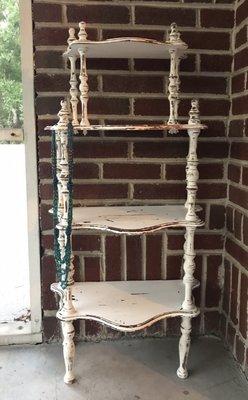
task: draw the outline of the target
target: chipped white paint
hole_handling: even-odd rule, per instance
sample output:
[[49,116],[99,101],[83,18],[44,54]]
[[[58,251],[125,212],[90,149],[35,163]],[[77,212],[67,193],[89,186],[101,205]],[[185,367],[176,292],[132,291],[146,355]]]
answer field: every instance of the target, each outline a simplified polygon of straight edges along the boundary
[[[168,96],[170,107],[170,115],[168,121],[168,125],[173,125],[177,124],[178,116],[179,94],[180,81],[179,76],[179,67],[180,57],[183,55],[178,51],[178,47],[173,46],[169,51],[171,59],[170,62],[170,68],[169,79],[168,92],[169,92]],[[172,45],[177,44],[183,43],[180,38],[180,34],[175,23],[171,24],[171,31],[169,36],[169,40]],[[179,130],[172,126],[169,133],[177,133]]]
[[[81,21],[77,40],[73,28],[69,29],[68,49],[64,56],[69,57],[71,66],[70,87],[70,98],[72,122],[75,131],[101,130],[168,130],[173,133],[186,128],[189,136],[189,150],[186,169],[187,191],[187,200],[185,205],[151,206],[73,207],[72,229],[98,230],[111,233],[133,235],[150,233],[170,227],[186,227],[184,250],[184,280],[170,281],[147,281],[95,282],[73,283],[74,266],[72,254],[67,288],[63,290],[60,283],[51,285],[51,289],[60,295],[60,305],[57,316],[62,322],[64,355],[66,370],[64,381],[71,384],[74,380],[73,366],[75,350],[73,339],[74,335],[73,320],[82,319],[94,320],[121,331],[131,332],[143,329],[162,319],[182,315],[181,336],[179,347],[180,363],[177,374],[180,378],[187,378],[187,361],[190,344],[191,318],[199,314],[191,292],[199,284],[193,276],[195,268],[194,236],[196,227],[203,224],[197,216],[196,197],[198,175],[197,144],[198,135],[205,126],[200,123],[197,100],[192,101],[188,124],[178,124],[179,84],[179,62],[187,46],[181,39],[176,25],[172,24],[168,42],[164,43],[148,39],[134,38],[117,38],[96,42],[87,40],[85,24]],[[86,67],[86,56],[97,58],[133,57],[138,58],[170,58],[171,62],[169,79],[168,96],[170,104],[170,114],[168,123],[147,125],[90,125],[87,112],[88,96],[88,77]],[[58,214],[59,244],[62,257],[65,252],[66,240],[65,230],[68,224],[68,215],[69,193],[67,187],[69,171],[68,165],[67,132],[69,113],[66,102],[62,100],[58,124],[46,129],[56,129],[56,145],[58,192]],[[75,63],[78,56],[80,60],[79,91],[75,67]],[[80,99],[82,117],[79,124],[77,108]]]
[[70,63],[71,69],[70,67],[71,72],[70,79],[70,99],[72,111],[72,125],[75,126],[79,125],[77,109],[78,101],[78,91],[77,86],[78,82],[76,74],[75,66],[76,58],[76,57],[71,56],[73,57],[69,57]]
[[[199,314],[199,309],[189,310],[185,310],[181,307],[184,297],[184,286],[182,280],[157,280],[152,281],[132,281],[98,282],[85,282],[75,283],[72,287],[72,301],[75,311],[69,316],[65,313],[63,308],[59,310],[57,316],[63,321],[69,321],[79,319],[88,319],[100,322],[117,330],[127,332],[133,332],[143,329],[164,318],[176,316],[188,316],[193,317]],[[51,289],[60,295],[63,299],[64,293],[59,284],[52,284]],[[195,280],[194,287],[199,286],[199,282]]]
[[183,316],[182,318],[181,327],[181,337],[179,343],[179,361],[180,359],[179,367],[177,371],[177,376],[182,379],[186,379],[188,376],[187,364],[190,346],[191,321],[191,319],[192,318]]
[[197,141],[200,131],[198,127],[200,123],[198,101],[196,100],[192,100],[191,105],[191,109],[189,113],[190,119],[189,117],[188,123],[193,127],[188,129],[189,141],[189,150],[187,158],[186,174],[187,188],[187,200],[185,205],[187,210],[186,220],[190,221],[194,221],[196,217],[195,211],[195,207],[197,190],[197,182],[199,175],[197,167],[198,163],[197,152]]
[[75,380],[74,372],[73,372],[75,353],[75,347],[74,340],[73,340],[75,332],[74,327],[72,322],[68,321],[61,321],[62,330],[63,336],[63,353],[65,362],[65,366],[66,372],[64,376],[64,382],[67,384],[72,384]]
[[195,226],[199,226],[203,224],[197,216],[196,216],[194,221],[186,221],[186,208],[182,205],[168,205],[164,206],[120,206],[98,207],[73,207],[73,216],[72,229],[76,230],[79,229],[100,230],[105,232],[120,233],[130,235],[134,235],[158,231],[170,227]]
[[[201,130],[206,128],[206,126],[201,124],[196,125],[182,124],[169,124],[165,123],[167,124],[152,124],[146,125],[148,124],[136,125],[92,125],[88,126],[76,125],[74,127],[75,133],[77,133],[77,131],[92,131],[105,130],[110,131],[114,130],[125,131],[139,131],[162,130],[170,130],[175,129],[176,131],[181,130],[186,130],[194,128],[197,129]],[[55,126],[48,126],[44,129],[46,130],[56,130],[60,129],[58,125],[53,125]]]

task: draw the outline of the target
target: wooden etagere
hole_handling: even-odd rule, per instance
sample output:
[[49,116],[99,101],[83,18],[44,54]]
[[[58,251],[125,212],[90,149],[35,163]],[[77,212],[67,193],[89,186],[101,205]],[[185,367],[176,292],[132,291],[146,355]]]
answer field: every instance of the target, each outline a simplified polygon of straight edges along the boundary
[[[187,124],[178,123],[179,86],[179,63],[188,46],[181,40],[176,24],[172,24],[168,40],[164,42],[139,38],[116,38],[97,42],[88,40],[84,22],[80,22],[78,37],[75,36],[75,29],[69,29],[68,47],[64,55],[71,63],[69,102],[62,100],[58,124],[47,128],[56,132],[56,174],[58,181],[58,208],[57,212],[59,236],[58,243],[61,254],[65,253],[65,244],[73,238],[67,233],[68,219],[68,205],[70,201],[70,194],[67,188],[69,176],[68,157],[68,123],[72,122],[74,134],[87,133],[88,130],[167,130],[175,134],[181,130],[187,130],[189,137],[189,149],[186,168],[187,196],[185,205],[89,207],[73,207],[72,230],[93,230],[117,234],[136,235],[151,233],[168,228],[185,227],[184,262],[184,276],[182,280],[97,282],[73,282],[74,267],[72,255],[66,288],[62,288],[60,282],[52,284],[51,289],[60,296],[60,305],[57,316],[61,321],[64,340],[63,344],[66,373],[64,379],[65,383],[72,383],[75,378],[73,366],[75,350],[73,321],[79,319],[91,319],[124,332],[131,332],[143,329],[164,318],[182,316],[181,335],[179,346],[179,367],[176,373],[180,379],[188,377],[187,360],[190,344],[191,319],[199,314],[199,309],[195,306],[192,290],[200,284],[194,277],[195,263],[194,236],[196,228],[204,224],[196,214],[196,198],[198,174],[197,141],[200,131],[206,127],[200,123],[197,99],[192,101]],[[170,67],[168,91],[170,110],[168,121],[163,124],[141,125],[91,125],[88,116],[88,78],[86,64],[86,58],[170,58]],[[76,73],[76,58],[80,58],[80,67],[79,78]]]

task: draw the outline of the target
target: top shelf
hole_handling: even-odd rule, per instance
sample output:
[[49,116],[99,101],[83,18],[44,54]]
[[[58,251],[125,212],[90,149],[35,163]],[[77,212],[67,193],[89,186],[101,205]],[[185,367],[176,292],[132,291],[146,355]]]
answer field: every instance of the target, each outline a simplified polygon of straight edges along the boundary
[[177,42],[169,42],[171,41],[161,42],[150,39],[135,37],[120,37],[99,41],[92,41],[84,40],[86,41],[75,40],[70,43],[67,50],[64,54],[64,57],[79,57],[79,52],[84,52],[87,58],[137,58],[166,59],[170,59],[170,50],[175,50],[182,55],[187,48],[186,44],[180,40]]
[[172,22],[170,32],[167,40],[163,42],[151,39],[136,37],[120,37],[97,41],[87,40],[86,26],[85,22],[79,22],[79,31],[77,37],[75,35],[75,28],[69,28],[69,37],[67,41],[68,45],[67,51],[64,53],[64,57],[71,57],[76,58],[80,57],[80,53],[85,55],[88,58],[136,58],[167,59],[171,58],[171,53],[176,53],[177,57],[181,57],[187,48],[188,46],[181,39],[176,24]]

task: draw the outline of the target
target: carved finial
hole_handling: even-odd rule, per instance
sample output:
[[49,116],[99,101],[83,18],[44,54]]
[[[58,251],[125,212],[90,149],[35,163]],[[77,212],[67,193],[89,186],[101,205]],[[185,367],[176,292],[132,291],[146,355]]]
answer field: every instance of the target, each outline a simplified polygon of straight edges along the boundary
[[69,121],[69,112],[66,100],[62,100],[60,103],[61,107],[60,111],[58,113],[59,118],[58,125],[59,128],[67,128]]
[[188,123],[191,124],[200,124],[199,111],[199,105],[198,100],[194,99],[191,102],[191,108],[189,112],[189,118],[190,116]]
[[180,35],[180,31],[179,33],[177,25],[176,23],[172,23],[171,26],[171,30],[169,36],[169,40],[171,43],[180,42],[181,42]]
[[86,23],[82,21],[83,22],[79,22],[79,30],[78,37],[80,41],[86,41],[87,39],[87,33],[85,27],[86,29]]
[[67,40],[68,45],[69,45],[74,41],[76,40],[75,33],[75,29],[73,28],[69,28],[68,33],[69,31],[69,36]]

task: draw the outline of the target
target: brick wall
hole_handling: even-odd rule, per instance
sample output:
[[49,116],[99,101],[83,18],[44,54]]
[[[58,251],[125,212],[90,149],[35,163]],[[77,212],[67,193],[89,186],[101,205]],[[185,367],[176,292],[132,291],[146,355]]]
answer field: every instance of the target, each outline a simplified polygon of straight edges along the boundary
[[[226,132],[230,105],[229,92],[232,57],[231,40],[231,31],[233,23],[233,5],[230,0],[202,1],[121,1],[33,0],[35,82],[39,168],[42,262],[42,284],[45,340],[56,340],[59,332],[55,317],[56,303],[48,285],[55,280],[53,256],[52,220],[47,212],[51,205],[50,135],[43,130],[45,125],[55,123],[60,101],[68,91],[69,70],[60,55],[65,49],[68,27],[77,25],[80,20],[87,21],[89,38],[98,39],[129,35],[164,40],[171,22],[177,22],[183,38],[189,45],[188,57],[181,64],[181,78],[182,98],[179,111],[183,121],[187,115],[192,97],[198,97],[200,101],[202,120],[210,127],[199,139],[200,176],[198,198],[203,209],[201,216],[206,222],[204,228],[198,229],[196,237],[197,261],[196,277],[201,280],[201,288],[196,290],[196,300],[202,311],[201,316],[194,321],[194,334],[218,333],[223,275],[223,248],[225,228],[225,207],[227,192],[227,168],[229,149]],[[74,198],[76,203],[85,205],[120,204],[160,204],[178,202],[183,204],[185,197],[185,157],[188,145],[187,133],[183,133],[174,137],[156,131],[140,133],[134,132],[89,133],[87,137],[76,137],[75,142],[75,177]],[[92,122],[112,122],[164,121],[169,112],[166,94],[168,75],[168,61],[158,60],[88,60],[90,92],[89,110]],[[83,280],[101,280],[105,274],[107,280],[177,278],[182,277],[182,256],[183,230],[170,230],[163,234],[149,235],[145,237],[126,237],[77,233],[74,237],[73,246],[76,257],[76,278]],[[82,338],[121,336],[94,323],[82,323],[76,327],[78,335]],[[146,332],[147,335],[178,334],[178,320],[172,319],[154,326]],[[235,159],[236,165],[242,163]]]
[[248,46],[247,34],[248,12],[248,0],[235,3],[235,14],[236,20],[233,35],[233,44],[234,58],[232,74],[232,83],[230,88],[231,102],[230,120],[228,133],[230,145],[230,158],[228,168],[228,193],[227,216],[227,233],[225,247],[225,282],[223,302],[223,310],[222,333],[236,358],[244,370],[247,369],[248,363],[247,334],[248,270],[248,178],[248,121],[247,117],[248,111],[247,81],[248,67]]

